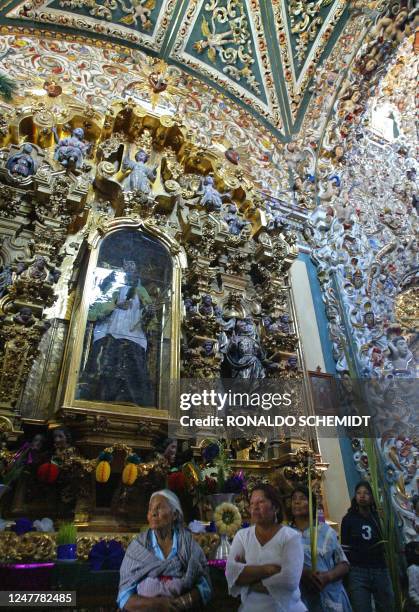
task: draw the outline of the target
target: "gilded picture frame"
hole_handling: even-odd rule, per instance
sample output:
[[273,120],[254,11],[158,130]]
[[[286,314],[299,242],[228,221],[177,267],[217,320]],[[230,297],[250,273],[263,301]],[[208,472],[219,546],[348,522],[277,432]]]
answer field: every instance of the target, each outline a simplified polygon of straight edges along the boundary
[[[154,417],[159,420],[167,420],[169,414],[176,410],[176,395],[174,387],[179,379],[180,373],[181,280],[184,257],[181,249],[177,242],[152,223],[128,218],[117,218],[112,220],[91,235],[88,244],[88,261],[84,276],[79,283],[70,321],[70,329],[64,357],[61,381],[63,400],[59,408],[75,412]],[[117,398],[112,401],[105,401],[84,395],[80,391],[80,381],[89,359],[86,355],[86,331],[92,303],[92,279],[98,266],[101,248],[110,237],[124,231],[133,232],[159,245],[166,251],[171,267],[171,279],[164,298],[157,304],[157,309],[167,308],[170,314],[161,333],[160,342],[170,347],[169,356],[164,365],[158,368],[158,379],[152,405],[145,405]],[[124,256],[135,260],[138,255],[128,253]],[[158,355],[161,360],[163,348]]]

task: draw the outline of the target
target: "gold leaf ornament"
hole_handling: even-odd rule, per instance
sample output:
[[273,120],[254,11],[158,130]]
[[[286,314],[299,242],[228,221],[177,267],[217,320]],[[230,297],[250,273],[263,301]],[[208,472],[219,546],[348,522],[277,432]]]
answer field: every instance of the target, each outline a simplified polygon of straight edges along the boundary
[[182,468],[182,472],[183,472],[188,489],[191,490],[195,489],[199,481],[199,475],[198,471],[196,467],[192,462],[187,462],[189,463],[184,464]]

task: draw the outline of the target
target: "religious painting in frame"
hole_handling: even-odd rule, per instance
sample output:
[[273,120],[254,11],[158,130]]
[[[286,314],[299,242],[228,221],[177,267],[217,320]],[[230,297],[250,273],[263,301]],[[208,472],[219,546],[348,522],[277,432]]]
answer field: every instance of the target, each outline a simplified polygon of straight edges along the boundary
[[75,305],[67,354],[70,363],[68,373],[68,386],[63,407],[98,408],[112,411],[155,415],[168,411],[167,399],[170,394],[170,383],[178,377],[178,365],[180,282],[180,266],[160,237],[133,227],[122,227],[106,234],[91,251],[83,285],[79,291],[80,303]]
[[316,415],[322,416],[335,415],[336,413],[337,401],[337,393],[336,384],[333,374],[323,373],[317,371],[308,371],[314,411]]

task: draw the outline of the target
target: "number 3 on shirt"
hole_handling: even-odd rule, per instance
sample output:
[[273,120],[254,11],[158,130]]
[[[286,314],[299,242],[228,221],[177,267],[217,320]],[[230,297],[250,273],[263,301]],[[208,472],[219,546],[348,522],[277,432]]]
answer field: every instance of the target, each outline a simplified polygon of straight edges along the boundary
[[367,525],[363,525],[361,529],[362,534],[362,538],[365,540],[371,540],[372,538],[372,530],[371,526]]

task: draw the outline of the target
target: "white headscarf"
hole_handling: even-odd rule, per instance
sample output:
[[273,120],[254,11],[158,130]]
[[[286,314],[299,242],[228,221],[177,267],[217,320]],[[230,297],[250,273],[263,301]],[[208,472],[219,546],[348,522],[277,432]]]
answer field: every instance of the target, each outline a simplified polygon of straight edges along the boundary
[[152,498],[158,495],[165,497],[169,504],[171,509],[175,514],[175,523],[182,524],[184,519],[183,512],[181,506],[180,501],[177,495],[168,489],[163,489],[153,493],[150,498],[150,502]]

